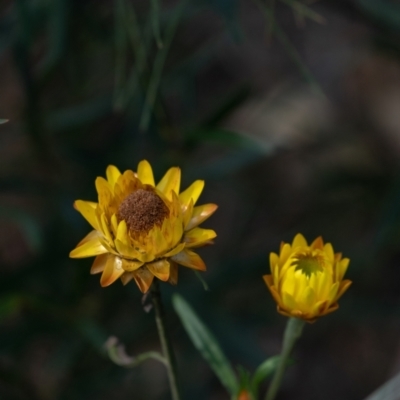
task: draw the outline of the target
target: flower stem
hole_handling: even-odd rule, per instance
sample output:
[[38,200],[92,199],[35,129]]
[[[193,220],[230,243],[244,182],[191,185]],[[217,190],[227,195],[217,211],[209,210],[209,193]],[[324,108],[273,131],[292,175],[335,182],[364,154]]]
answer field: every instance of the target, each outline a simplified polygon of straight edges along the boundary
[[297,340],[301,335],[305,323],[303,320],[296,318],[289,318],[285,330],[283,340],[282,350],[280,356],[279,363],[272,380],[265,398],[265,400],[274,400],[278,391],[280,387],[288,359]]
[[180,400],[179,390],[178,389],[176,367],[175,359],[172,346],[166,329],[165,322],[165,317],[158,280],[154,279],[153,283],[150,289],[152,300],[154,306],[155,312],[155,318],[159,337],[163,354],[166,360],[167,372],[171,392],[172,400]]

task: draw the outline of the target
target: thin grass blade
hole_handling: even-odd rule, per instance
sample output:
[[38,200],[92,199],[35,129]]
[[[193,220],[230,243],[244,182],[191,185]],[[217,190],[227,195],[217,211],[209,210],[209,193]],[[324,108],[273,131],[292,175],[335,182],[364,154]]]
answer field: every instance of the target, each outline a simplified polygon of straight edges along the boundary
[[139,126],[141,131],[147,131],[150,120],[152,110],[153,110],[157,95],[165,63],[169,50],[171,44],[186,4],[186,0],[182,0],[178,6],[177,6],[173,16],[170,21],[166,29],[164,45],[158,52],[155,59],[149,85],[147,90],[145,102]]
[[152,24],[154,37],[156,41],[158,48],[160,49],[163,47],[163,43],[161,38],[160,27],[160,7],[159,0],[151,0],[151,4]]
[[258,398],[258,391],[259,385],[273,373],[277,367],[279,360],[279,356],[274,356],[269,358],[259,365],[254,374],[251,380],[251,385],[252,391],[256,398]]
[[[280,27],[275,19],[274,28],[274,32],[276,36],[282,45],[285,49],[287,53],[296,65],[306,81],[307,81],[316,93],[326,98],[320,86],[309,69],[302,60],[300,55],[296,49],[292,44],[289,39],[285,33]],[[260,0],[253,0],[258,6],[264,14],[267,22],[271,21],[271,11],[266,4],[265,4]]]
[[237,378],[230,364],[216,339],[196,314],[187,302],[179,295],[175,294],[173,297],[173,305],[185,329],[192,341],[194,345],[208,363],[223,385],[231,395],[237,394],[239,387]]

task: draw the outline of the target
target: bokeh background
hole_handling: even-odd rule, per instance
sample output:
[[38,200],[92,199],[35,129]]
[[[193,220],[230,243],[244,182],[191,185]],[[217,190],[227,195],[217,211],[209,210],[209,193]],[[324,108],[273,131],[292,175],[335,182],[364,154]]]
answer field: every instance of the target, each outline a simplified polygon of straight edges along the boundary
[[294,354],[295,364],[289,369],[279,399],[338,400],[361,400],[400,369],[400,172],[400,3],[395,0],[183,0],[177,1],[115,0],[2,0],[0,4],[0,117],[10,121],[0,126],[0,398],[6,400],[169,399],[165,369],[152,360],[131,371],[115,366],[106,356],[103,344],[111,334],[119,337],[131,355],[159,348],[153,315],[143,310],[141,293],[133,283],[125,287],[119,282],[103,290],[97,276],[89,276],[90,259],[70,260],[67,255],[90,227],[72,207],[74,199],[96,200],[94,178],[104,175],[107,164],[115,164],[121,169],[134,169],[142,158],[152,163],[158,180],[170,165],[182,167],[184,188],[197,178],[207,181],[200,203],[219,203],[218,212],[204,224],[219,234],[214,246],[199,250],[209,268],[203,276],[211,289],[207,293],[190,269],[181,269],[178,287],[162,286],[186,400],[225,399],[229,397],[189,340],[170,304],[175,290],[184,296],[214,333],[232,363],[253,370],[266,358],[279,352],[285,318],[276,313],[275,306],[260,276],[268,272],[268,252],[277,251],[281,240],[289,241],[300,231],[311,240],[320,234],[352,261],[347,276],[355,283],[342,299],[339,311],[307,326]]

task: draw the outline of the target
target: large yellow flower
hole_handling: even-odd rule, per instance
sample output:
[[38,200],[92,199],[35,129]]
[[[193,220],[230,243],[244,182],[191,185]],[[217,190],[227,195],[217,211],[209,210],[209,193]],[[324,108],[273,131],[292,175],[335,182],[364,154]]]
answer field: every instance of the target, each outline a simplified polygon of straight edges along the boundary
[[176,284],[178,277],[178,264],[197,270],[207,270],[203,260],[191,249],[211,243],[216,234],[213,230],[199,228],[198,225],[212,215],[217,208],[216,204],[195,205],[204,187],[204,181],[197,180],[183,192],[179,194],[181,175],[180,169],[176,167],[170,168],[159,183],[155,185],[152,169],[148,161],[144,160],[139,163],[137,173],[127,169],[122,175],[115,166],[109,165],[106,171],[107,180],[101,177],[97,178],[95,182],[98,195],[98,203],[79,200],[75,201],[74,206],[90,224],[94,229],[84,238],[70,254],[71,258],[96,257],[91,269],[92,274],[102,273],[100,281],[102,287],[108,286],[120,278],[124,285],[133,279],[143,293],[147,292],[154,278]]
[[319,236],[310,246],[302,235],[298,233],[291,244],[282,242],[279,255],[271,252],[270,260],[271,275],[264,275],[263,277],[273,297],[277,303],[278,312],[289,317],[296,317],[312,322],[319,317],[335,311],[338,307],[337,301],[350,286],[351,281],[343,279],[350,260],[342,257],[341,253],[335,253],[330,243],[324,244],[323,239]]

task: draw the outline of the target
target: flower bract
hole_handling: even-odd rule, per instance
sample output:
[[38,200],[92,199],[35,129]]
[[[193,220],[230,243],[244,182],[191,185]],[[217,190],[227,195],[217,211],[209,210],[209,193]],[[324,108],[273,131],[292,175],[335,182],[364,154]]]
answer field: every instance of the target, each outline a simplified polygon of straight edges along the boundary
[[109,165],[106,171],[107,180],[99,176],[95,182],[98,195],[98,202],[76,200],[74,206],[94,229],[70,253],[71,258],[96,257],[91,269],[92,274],[102,273],[100,281],[102,287],[108,286],[120,278],[124,285],[133,279],[143,293],[147,292],[154,278],[176,284],[178,277],[178,264],[192,269],[204,271],[206,267],[202,259],[193,249],[210,243],[217,236],[213,230],[200,228],[199,225],[214,213],[217,208],[216,204],[195,205],[204,187],[204,181],[197,180],[180,194],[181,171],[176,167],[170,168],[159,182],[155,184],[152,169],[148,161],[144,160],[139,163],[136,173],[130,170],[121,173],[115,166]]
[[343,258],[341,253],[335,253],[330,243],[325,244],[320,236],[309,245],[306,240],[301,234],[297,234],[292,243],[282,243],[279,254],[270,253],[270,264],[271,274],[263,277],[277,305],[278,312],[286,316],[300,318],[312,323],[317,318],[332,312],[338,308],[338,300],[351,284],[350,280],[343,279],[349,264],[349,258]]

